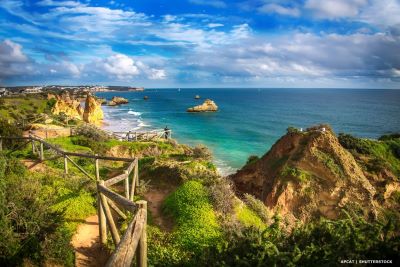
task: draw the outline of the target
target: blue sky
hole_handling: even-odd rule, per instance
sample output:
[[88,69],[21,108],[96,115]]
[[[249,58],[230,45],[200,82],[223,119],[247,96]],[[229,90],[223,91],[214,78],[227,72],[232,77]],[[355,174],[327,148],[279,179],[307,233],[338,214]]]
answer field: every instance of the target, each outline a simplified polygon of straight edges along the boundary
[[281,0],[243,0],[239,1],[182,0],[178,1],[130,0],[95,1],[91,0],[0,0],[0,85],[53,84],[85,84],[124,85],[154,87],[311,87],[400,88],[400,0]]

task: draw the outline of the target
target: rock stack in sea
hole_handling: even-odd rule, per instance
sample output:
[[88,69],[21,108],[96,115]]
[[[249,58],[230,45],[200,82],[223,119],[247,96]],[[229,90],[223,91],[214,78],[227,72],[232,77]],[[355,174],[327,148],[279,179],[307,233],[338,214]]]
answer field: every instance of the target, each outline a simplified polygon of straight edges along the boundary
[[109,106],[114,106],[122,104],[126,104],[129,103],[128,99],[121,97],[114,96],[107,104]]
[[218,107],[215,103],[215,102],[209,99],[206,99],[203,104],[190,108],[187,109],[187,112],[214,112],[218,111]]

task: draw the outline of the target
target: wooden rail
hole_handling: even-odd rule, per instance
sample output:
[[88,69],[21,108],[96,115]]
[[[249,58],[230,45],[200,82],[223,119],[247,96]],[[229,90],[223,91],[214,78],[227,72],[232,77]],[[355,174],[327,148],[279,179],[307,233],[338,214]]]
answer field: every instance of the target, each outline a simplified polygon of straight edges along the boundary
[[146,131],[130,131],[120,132],[110,131],[106,131],[109,135],[120,140],[133,141],[149,141],[159,139],[170,139],[172,136],[172,130],[168,129],[169,130],[161,129],[154,129],[156,130]]
[[[116,249],[109,259],[107,266],[115,266],[120,267],[131,266],[136,251],[138,251],[137,256],[137,266],[142,267],[147,267],[147,238],[146,234],[147,216],[147,202],[143,201],[133,202],[136,187],[139,185],[138,166],[138,158],[125,158],[111,157],[79,153],[65,151],[50,143],[30,133],[30,136],[18,137],[6,137],[0,136],[0,151],[3,151],[3,140],[26,140],[25,145],[31,143],[33,155],[37,153],[40,161],[55,159],[62,157],[64,158],[64,173],[68,175],[68,162],[72,163],[77,169],[92,180],[96,180],[97,186],[97,202],[99,225],[99,234],[101,243],[105,245],[107,242],[107,228],[109,229]],[[130,162],[125,171],[121,174],[107,180],[100,179],[99,164],[99,160],[106,160]],[[119,207],[132,214],[136,214],[121,239],[116,221],[111,210],[117,215],[123,219],[129,218]],[[70,158],[72,156],[82,157],[94,159],[95,169],[95,178]],[[110,189],[110,187],[124,180],[124,197]],[[56,157],[45,159],[44,152],[45,147],[57,153]],[[129,184],[129,177],[132,176],[131,187]]]

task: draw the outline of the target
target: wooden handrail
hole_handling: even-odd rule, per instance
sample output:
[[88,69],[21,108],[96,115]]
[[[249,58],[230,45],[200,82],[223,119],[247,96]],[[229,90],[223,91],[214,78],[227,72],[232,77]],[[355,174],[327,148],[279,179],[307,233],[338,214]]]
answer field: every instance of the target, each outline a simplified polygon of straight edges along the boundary
[[108,189],[108,188],[100,184],[98,186],[98,190],[107,197],[114,201],[117,204],[123,207],[127,210],[133,213],[136,212],[137,208],[137,205],[133,202]]
[[128,176],[128,174],[124,174],[126,173],[119,175],[105,181],[105,184],[106,186],[110,186],[119,182],[127,178]]
[[106,265],[108,267],[115,266],[119,267],[130,266],[132,265],[133,258],[136,251],[139,246],[140,250],[138,254],[138,258],[139,266],[147,266],[147,261],[146,257],[147,251],[146,231],[147,217],[147,204],[143,203],[139,203],[142,205],[138,212],[128,227],[120,242],[117,246],[115,251],[109,259]]

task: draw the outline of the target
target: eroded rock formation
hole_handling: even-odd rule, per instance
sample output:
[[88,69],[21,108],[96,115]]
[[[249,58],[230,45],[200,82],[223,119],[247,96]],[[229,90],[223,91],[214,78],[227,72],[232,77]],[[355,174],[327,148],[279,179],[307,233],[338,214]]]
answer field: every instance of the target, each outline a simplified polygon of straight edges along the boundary
[[218,106],[215,103],[215,102],[209,99],[206,99],[203,104],[187,109],[187,112],[215,112],[218,110]]
[[110,101],[106,104],[109,106],[114,106],[118,105],[125,104],[129,103],[128,99],[122,97],[118,97],[114,96],[111,101]]
[[85,103],[85,109],[83,115],[83,119],[85,122],[98,125],[102,123],[104,116],[103,112],[101,108],[101,102],[96,100],[94,97],[88,94]]
[[64,93],[61,95],[54,95],[50,94],[48,95],[48,99],[56,99],[56,101],[52,109],[52,113],[55,115],[59,115],[59,114],[63,113],[70,118],[75,119],[81,120],[82,118],[83,113],[83,109],[78,100],[72,99],[71,98],[69,94],[70,93]]
[[308,129],[304,132],[300,131],[291,131],[277,141],[266,155],[255,162],[249,164],[230,177],[234,182],[239,193],[250,193],[262,201],[267,206],[284,215],[286,219],[293,221],[299,220],[306,222],[317,216],[322,216],[333,220],[343,215],[342,211],[347,209],[356,210],[364,213],[365,217],[373,217],[377,215],[378,203],[374,200],[377,190],[367,178],[362,169],[358,164],[352,154],[342,146],[330,127],[325,125]]

